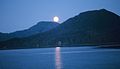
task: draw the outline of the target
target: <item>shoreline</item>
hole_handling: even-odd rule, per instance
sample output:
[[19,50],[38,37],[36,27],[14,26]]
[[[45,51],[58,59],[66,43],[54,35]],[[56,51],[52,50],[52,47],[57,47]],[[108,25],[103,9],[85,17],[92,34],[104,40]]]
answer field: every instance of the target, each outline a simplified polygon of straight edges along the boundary
[[62,47],[93,47],[99,49],[108,49],[106,48],[111,49],[120,49],[120,44],[108,45],[87,45],[89,44],[85,45],[86,44],[82,45],[83,44],[79,45],[67,45],[55,46],[53,46],[49,47],[51,46],[46,47],[48,46],[44,47],[35,47],[23,48],[0,48],[0,50],[11,50],[24,49],[30,49],[43,48],[49,48]]

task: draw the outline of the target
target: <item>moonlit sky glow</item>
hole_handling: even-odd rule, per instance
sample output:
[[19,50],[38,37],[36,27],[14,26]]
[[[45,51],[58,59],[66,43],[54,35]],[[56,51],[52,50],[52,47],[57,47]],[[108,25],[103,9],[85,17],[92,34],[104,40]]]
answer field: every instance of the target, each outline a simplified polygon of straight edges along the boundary
[[90,10],[100,9],[104,8],[117,14],[120,15],[120,0],[0,0],[0,32],[14,32],[14,31],[26,29],[36,24],[38,23],[36,22],[43,21],[53,21],[53,18],[55,15],[59,17],[60,19],[60,23],[61,23],[69,18],[74,16],[82,12]]

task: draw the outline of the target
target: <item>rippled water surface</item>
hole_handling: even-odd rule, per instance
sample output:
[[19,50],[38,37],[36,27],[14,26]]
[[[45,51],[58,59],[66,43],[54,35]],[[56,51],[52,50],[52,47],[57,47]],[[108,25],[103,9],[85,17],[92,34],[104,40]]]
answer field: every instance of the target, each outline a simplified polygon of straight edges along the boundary
[[90,47],[62,47],[58,47],[54,48],[46,48],[30,49],[25,49],[9,50],[0,50],[0,69],[120,69],[120,49],[97,49]]

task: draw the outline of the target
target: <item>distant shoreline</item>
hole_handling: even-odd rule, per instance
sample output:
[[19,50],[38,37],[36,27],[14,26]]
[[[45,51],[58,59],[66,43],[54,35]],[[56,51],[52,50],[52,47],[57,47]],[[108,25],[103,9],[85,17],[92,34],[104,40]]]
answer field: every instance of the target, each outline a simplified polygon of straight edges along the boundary
[[82,44],[76,45],[78,44],[74,45],[68,45],[54,46],[55,45],[51,46],[45,47],[47,46],[43,47],[38,47],[24,48],[0,48],[0,50],[10,50],[23,49],[30,49],[43,48],[49,48],[62,47],[87,47],[85,46],[89,47],[93,47],[99,49],[107,49],[105,48],[112,49],[120,49],[120,44],[108,45],[94,45]]
[[116,49],[120,49],[120,44],[117,44],[113,45],[101,45],[95,47],[97,48],[111,48]]

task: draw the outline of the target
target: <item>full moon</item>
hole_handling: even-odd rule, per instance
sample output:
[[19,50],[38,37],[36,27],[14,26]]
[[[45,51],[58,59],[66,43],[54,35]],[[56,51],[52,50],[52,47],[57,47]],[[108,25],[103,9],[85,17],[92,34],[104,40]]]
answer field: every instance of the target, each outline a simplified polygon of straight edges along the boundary
[[53,20],[54,22],[58,22],[59,21],[59,17],[55,16],[54,18],[53,16]]

